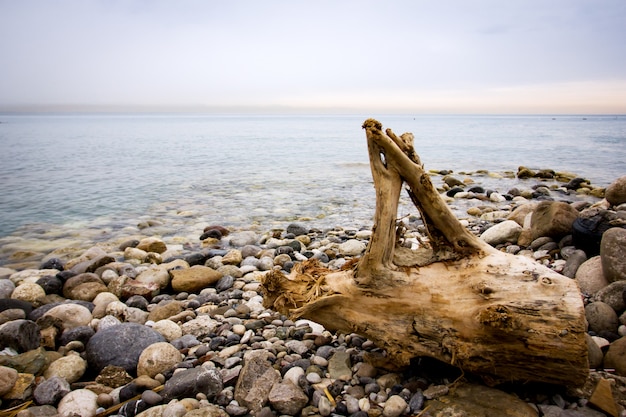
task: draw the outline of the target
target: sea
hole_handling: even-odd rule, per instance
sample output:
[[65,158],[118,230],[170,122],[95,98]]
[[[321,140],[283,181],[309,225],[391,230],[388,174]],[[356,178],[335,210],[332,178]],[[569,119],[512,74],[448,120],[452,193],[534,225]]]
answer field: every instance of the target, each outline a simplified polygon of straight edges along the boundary
[[[478,184],[505,192],[512,187],[530,188],[536,181],[510,178],[520,166],[571,172],[590,181],[594,186],[606,186],[626,173],[626,115],[252,115],[180,114],[12,114],[0,114],[0,238],[28,236],[62,231],[103,230],[107,236],[152,220],[170,226],[171,232],[200,236],[205,225],[218,224],[236,229],[284,229],[290,222],[303,222],[320,229],[341,226],[361,228],[371,226],[375,197],[362,121],[372,116],[396,133],[411,132],[415,135],[415,148],[427,170],[449,170],[461,179],[470,175]],[[409,215],[416,210],[403,199],[400,215]],[[441,181],[440,176],[433,175],[434,182]]]

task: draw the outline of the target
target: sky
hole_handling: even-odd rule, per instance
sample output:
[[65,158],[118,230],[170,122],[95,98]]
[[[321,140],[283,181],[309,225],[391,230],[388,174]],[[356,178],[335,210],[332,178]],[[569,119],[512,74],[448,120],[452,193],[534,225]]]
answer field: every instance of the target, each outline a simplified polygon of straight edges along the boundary
[[360,113],[369,112],[441,114],[477,113],[588,114],[626,114],[626,0],[314,0],[0,0],[0,111],[182,111],[280,113]]

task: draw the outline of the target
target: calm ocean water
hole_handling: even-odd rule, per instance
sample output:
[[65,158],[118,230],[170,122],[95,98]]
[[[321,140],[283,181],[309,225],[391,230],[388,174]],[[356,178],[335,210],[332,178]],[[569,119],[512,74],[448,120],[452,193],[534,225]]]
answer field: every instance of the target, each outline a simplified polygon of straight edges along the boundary
[[[120,229],[137,224],[139,219],[170,219],[173,227],[202,229],[205,224],[218,223],[234,227],[284,227],[291,221],[311,218],[311,227],[370,226],[374,204],[374,195],[362,123],[368,116],[78,115],[52,115],[0,114],[0,237],[40,232],[48,227]],[[416,134],[415,147],[427,169],[515,171],[519,165],[573,172],[588,179],[595,185],[605,186],[626,172],[626,116],[384,116],[374,116],[397,133],[408,131]],[[506,192],[517,180],[511,180],[506,184],[488,183],[493,179],[484,178],[485,183]]]

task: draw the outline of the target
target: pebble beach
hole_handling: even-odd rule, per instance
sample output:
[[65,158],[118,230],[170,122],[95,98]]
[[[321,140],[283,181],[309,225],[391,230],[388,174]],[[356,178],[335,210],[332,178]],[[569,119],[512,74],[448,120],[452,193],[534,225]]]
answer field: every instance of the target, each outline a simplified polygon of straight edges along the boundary
[[[441,416],[626,416],[626,207],[626,177],[618,172],[609,187],[598,187],[573,174],[523,168],[510,173],[432,171],[431,176],[439,191],[464,226],[501,251],[529,257],[578,282],[586,306],[590,375],[584,387],[559,387],[517,383],[490,388],[478,378],[428,358],[417,358],[409,368],[396,368],[367,360],[385,353],[361,335],[331,333],[315,322],[284,316],[264,306],[260,278],[274,269],[288,274],[296,263],[315,258],[329,269],[338,269],[365,251],[371,232],[371,221],[364,219],[360,226],[330,225],[321,219],[296,217],[270,222],[236,226],[210,223],[181,206],[163,207],[163,216],[153,215],[131,220],[126,224],[31,229],[28,234],[15,233],[0,239],[0,415],[33,416],[281,416],[354,416],[358,417]],[[401,203],[405,245],[415,245],[424,239],[423,225],[407,200]],[[533,213],[543,213],[530,223]]]

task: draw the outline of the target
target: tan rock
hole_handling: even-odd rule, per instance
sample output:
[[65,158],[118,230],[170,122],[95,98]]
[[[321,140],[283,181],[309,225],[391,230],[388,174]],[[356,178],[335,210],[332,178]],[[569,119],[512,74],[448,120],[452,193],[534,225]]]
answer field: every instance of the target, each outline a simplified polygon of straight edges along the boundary
[[11,298],[14,299],[28,302],[36,306],[40,306],[46,294],[43,288],[37,284],[33,283],[25,282],[16,287],[11,294]]
[[170,271],[172,278],[171,284],[174,291],[194,293],[199,292],[203,289],[216,283],[223,275],[217,271],[211,268],[204,266],[196,265],[186,269],[179,269]]
[[613,205],[619,205],[626,202],[626,175],[621,177],[616,180],[606,188],[605,195],[606,200]]
[[137,249],[140,249],[149,252],[163,253],[167,250],[167,246],[161,239],[154,237],[148,237],[141,240],[137,246]]
[[65,379],[70,384],[79,380],[85,372],[87,368],[87,362],[77,354],[71,353],[52,362],[44,372],[44,377],[47,379],[51,378],[55,376]]
[[612,392],[610,383],[607,379],[601,378],[598,383],[592,395],[589,399],[590,404],[610,416],[615,417],[619,417],[619,412],[614,398]]
[[137,366],[137,375],[139,376],[146,375],[153,378],[159,373],[163,373],[180,363],[183,357],[179,351],[174,346],[167,342],[159,342],[151,345],[144,349],[139,358]]

